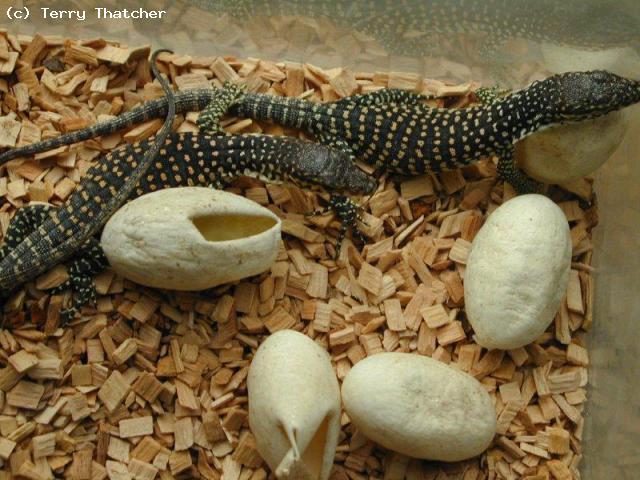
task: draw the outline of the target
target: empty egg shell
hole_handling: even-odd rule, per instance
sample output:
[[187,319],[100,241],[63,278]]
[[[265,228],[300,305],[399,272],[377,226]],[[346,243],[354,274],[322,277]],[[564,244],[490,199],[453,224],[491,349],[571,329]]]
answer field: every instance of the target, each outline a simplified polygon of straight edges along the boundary
[[311,478],[319,480],[327,480],[331,471],[340,429],[340,393],[338,384],[328,353],[307,336],[292,330],[282,330],[271,335],[259,348],[251,364],[247,381],[250,428],[255,437],[258,451],[279,478]]
[[146,286],[179,290],[201,290],[234,281],[266,271],[275,262],[281,239],[281,222],[274,213],[252,201],[232,193],[201,187],[185,187],[162,190],[144,195],[130,202],[117,211],[106,224],[101,239],[101,245],[113,269],[126,278]]

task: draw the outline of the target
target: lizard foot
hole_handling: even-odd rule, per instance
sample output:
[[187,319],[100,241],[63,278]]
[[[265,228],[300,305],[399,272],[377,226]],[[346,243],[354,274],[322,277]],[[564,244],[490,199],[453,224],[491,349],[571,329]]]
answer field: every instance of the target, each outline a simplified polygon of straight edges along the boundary
[[73,302],[70,307],[61,311],[60,313],[63,324],[68,322],[75,318],[77,315],[85,305],[92,305],[96,303],[97,297],[95,286],[93,282],[93,276],[88,275],[74,277],[71,287],[74,294],[73,297]]
[[217,91],[216,97],[200,114],[197,121],[197,125],[201,131],[208,133],[224,133],[220,123],[221,117],[227,112],[231,105],[245,94],[245,86],[227,81],[224,83],[222,88]]
[[96,303],[97,299],[97,294],[93,278],[93,276],[102,271],[108,264],[107,260],[97,240],[93,237],[87,246],[85,246],[68,266],[69,276],[68,280],[51,290],[52,294],[60,293],[67,290],[71,290],[73,294],[73,302],[71,307],[62,311],[61,315],[63,322],[67,322],[75,317],[85,305],[92,305]]
[[344,239],[348,230],[351,229],[352,235],[362,243],[366,245],[366,239],[363,233],[357,225],[358,220],[362,220],[362,208],[351,199],[343,195],[334,194],[330,197],[328,206],[326,211],[332,211],[337,219],[340,223],[340,227],[336,247],[336,257],[340,252],[342,242]]
[[479,102],[484,105],[490,105],[497,102],[501,100],[504,95],[509,93],[510,90],[502,88],[497,84],[491,87],[481,87],[477,89],[474,93]]
[[543,184],[534,180],[528,176],[517,166],[513,152],[513,147],[504,152],[500,156],[497,167],[498,178],[511,184],[518,194],[535,193],[539,193],[543,191]]

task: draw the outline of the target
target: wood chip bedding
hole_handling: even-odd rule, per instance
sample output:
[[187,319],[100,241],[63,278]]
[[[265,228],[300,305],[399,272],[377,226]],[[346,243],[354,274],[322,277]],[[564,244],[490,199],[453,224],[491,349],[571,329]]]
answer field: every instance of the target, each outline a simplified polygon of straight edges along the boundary
[[[410,179],[383,177],[375,194],[366,200],[363,229],[370,242],[362,250],[346,240],[338,260],[333,260],[338,226],[330,214],[308,218],[302,215],[319,206],[319,192],[243,178],[229,188],[269,208],[282,218],[283,241],[276,264],[265,274],[207,292],[190,294],[145,289],[107,271],[97,277],[98,304],[69,325],[60,324],[59,312],[70,298],[45,292],[68,278],[65,266],[58,266],[15,294],[5,305],[5,328],[0,331],[0,478],[151,479],[187,478],[261,480],[271,474],[259,456],[247,420],[246,376],[254,352],[268,334],[287,328],[302,331],[330,352],[340,381],[357,361],[382,351],[411,352],[451,364],[480,380],[494,400],[499,432],[489,450],[477,459],[450,464],[414,460],[376,447],[354,429],[345,413],[332,478],[340,480],[374,478],[393,480],[495,479],[562,480],[579,478],[588,358],[584,337],[592,321],[591,229],[597,224],[597,207],[588,207],[593,185],[587,178],[549,192],[571,222],[573,264],[567,296],[550,329],[533,344],[511,351],[486,351],[476,344],[464,310],[464,271],[469,248],[486,215],[515,194],[509,186],[496,181],[495,158],[462,170]],[[38,141],[103,120],[163,94],[157,83],[152,83],[146,58],[150,48],[125,48],[102,40],[78,41],[42,36],[31,37],[0,33],[0,89],[2,96],[0,146],[9,148]],[[353,72],[344,68],[323,69],[312,65],[246,59],[162,54],[160,66],[178,89],[199,88],[231,79],[246,82],[249,91],[327,101],[392,86],[442,96],[431,104],[462,107],[474,101],[473,84],[453,85],[400,72]],[[163,121],[153,120],[127,131],[11,162],[0,169],[0,230],[4,233],[16,209],[31,202],[63,203],[96,157],[121,143],[139,140],[155,133]],[[299,135],[280,126],[230,118],[224,122],[227,131]],[[178,131],[195,131],[197,113],[188,113],[175,122]]]

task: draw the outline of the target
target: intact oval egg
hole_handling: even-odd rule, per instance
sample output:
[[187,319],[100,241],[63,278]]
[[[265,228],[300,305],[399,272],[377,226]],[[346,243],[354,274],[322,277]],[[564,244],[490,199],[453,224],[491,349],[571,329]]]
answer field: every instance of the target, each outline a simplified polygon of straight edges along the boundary
[[476,379],[465,373],[431,358],[419,355],[403,353],[379,353],[359,361],[345,377],[342,387],[342,397],[346,412],[355,426],[368,438],[389,449],[415,458],[446,461],[458,461],[478,455],[488,447],[497,431],[494,407],[489,395]]
[[473,240],[464,276],[465,301],[467,317],[474,330],[477,343],[489,349],[513,349],[527,345],[541,336],[553,320],[567,289],[571,264],[572,249],[568,222],[563,212],[554,202],[542,195],[532,194],[516,197],[504,203],[492,213]]

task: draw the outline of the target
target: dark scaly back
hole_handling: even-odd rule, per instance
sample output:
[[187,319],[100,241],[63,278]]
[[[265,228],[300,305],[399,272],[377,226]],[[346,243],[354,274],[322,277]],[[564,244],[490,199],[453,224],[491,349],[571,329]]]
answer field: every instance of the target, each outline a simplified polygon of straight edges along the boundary
[[163,50],[157,50],[152,56],[152,68],[168,98],[168,115],[154,142],[143,151],[139,143],[132,151],[126,147],[122,147],[104,157],[99,170],[90,169],[83,181],[60,209],[51,213],[50,217],[0,262],[0,291],[7,291],[45,271],[52,266],[69,257],[93,235],[131,194],[138,182],[145,174],[159,150],[165,143],[175,116],[175,110],[171,88],[158,73],[155,62],[157,55]]
[[[159,151],[160,157],[151,162],[147,171],[136,182],[129,198],[168,187],[201,185],[205,186],[219,181],[221,177],[232,177],[246,173],[254,172],[273,179],[290,179],[323,185],[329,189],[370,192],[377,183],[356,167],[346,153],[321,145],[285,137],[273,137],[262,135],[244,135],[222,136],[188,133],[174,133],[167,136]],[[145,155],[155,145],[152,139],[129,145],[124,145],[104,156],[88,170],[80,185],[61,209],[52,213],[50,218],[0,262],[0,293],[4,294],[52,267],[73,252],[66,252],[60,248],[67,238],[74,235],[74,221],[93,222],[110,198],[117,196]]]
[[432,108],[423,104],[372,104],[343,101],[325,104],[315,104],[298,99],[288,99],[256,94],[247,95],[231,106],[230,113],[304,129],[318,136],[321,141],[340,141],[345,143],[357,158],[397,173],[410,174],[455,169],[480,158],[505,152],[518,140],[538,130],[564,122],[591,119],[640,101],[640,83],[603,71],[591,71],[555,75],[537,82],[490,105],[458,109]]
[[[541,110],[527,109],[526,104],[533,95],[531,90],[500,105],[459,109],[434,108],[421,104],[404,105],[400,103],[372,105],[344,102],[317,104],[297,99],[281,98],[257,94],[247,95],[230,107],[231,115],[245,116],[261,120],[269,120],[288,126],[304,129],[322,138],[337,139],[345,142],[358,159],[393,172],[412,175],[431,171],[436,172],[458,168],[484,156],[492,155],[511,142],[512,135],[506,131],[520,131],[529,118],[537,116]],[[509,110],[527,113],[527,119],[519,113],[512,115]]]
[[[228,136],[204,134],[182,133],[170,135],[160,152],[162,160],[157,159],[151,166],[147,174],[140,179],[132,198],[156,190],[172,187],[216,184],[223,177],[231,178],[245,174],[262,176],[272,180],[292,180],[300,183],[321,185],[330,190],[347,190],[351,192],[370,192],[378,183],[359,169],[344,152],[311,142],[303,141],[288,137],[278,137],[263,135],[238,135]],[[148,146],[148,141],[136,146],[129,146],[129,151],[137,149],[144,151]],[[93,171],[104,170],[102,163]]]
[[359,109],[358,114],[367,117],[366,127],[355,130],[349,122],[356,117],[352,111],[348,114],[336,112],[331,115],[344,119],[332,133],[349,139],[358,156],[371,163],[378,164],[398,173],[409,174],[454,169],[486,156],[501,154],[522,138],[548,127],[566,122],[574,122],[592,119],[640,102],[640,82],[624,78],[605,71],[590,71],[555,75],[539,81],[490,105],[456,109],[430,108],[424,105],[365,106]]

